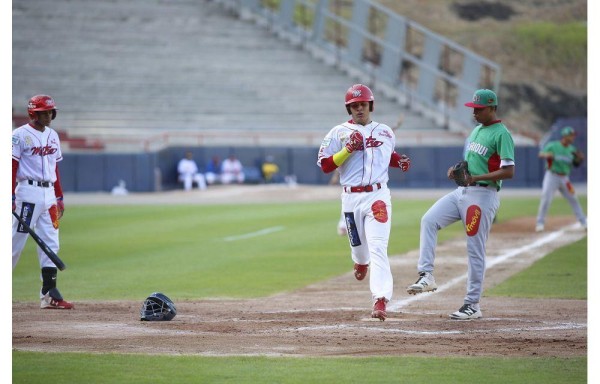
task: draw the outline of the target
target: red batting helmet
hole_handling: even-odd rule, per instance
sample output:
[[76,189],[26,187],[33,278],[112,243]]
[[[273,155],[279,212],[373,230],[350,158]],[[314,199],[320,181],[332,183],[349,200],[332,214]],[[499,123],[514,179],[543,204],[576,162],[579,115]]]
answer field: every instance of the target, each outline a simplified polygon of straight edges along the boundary
[[52,118],[53,120],[56,116],[57,112],[56,113],[57,108],[56,108],[54,100],[50,96],[46,95],[35,95],[29,100],[28,107],[28,114],[30,118],[35,118],[35,113],[33,112],[40,111],[46,111],[51,110],[53,111]]
[[355,84],[347,90],[345,97],[345,103],[348,114],[351,114],[349,106],[352,103],[357,102],[368,101],[370,105],[370,111],[373,111],[373,107],[374,97],[372,92],[366,85],[360,84]]

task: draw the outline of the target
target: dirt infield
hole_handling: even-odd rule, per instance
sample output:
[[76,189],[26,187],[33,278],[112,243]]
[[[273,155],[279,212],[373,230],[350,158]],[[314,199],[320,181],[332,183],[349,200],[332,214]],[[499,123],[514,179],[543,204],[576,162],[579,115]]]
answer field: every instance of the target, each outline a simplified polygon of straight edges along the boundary
[[[310,356],[383,356],[387,355],[492,356],[583,356],[587,354],[587,300],[524,299],[484,297],[482,301],[483,319],[464,322],[450,320],[447,315],[460,307],[465,290],[466,260],[464,239],[440,244],[436,264],[437,292],[413,296],[406,294],[405,287],[416,280],[417,251],[390,257],[395,283],[394,296],[388,306],[388,321],[382,322],[369,318],[371,303],[367,280],[357,282],[350,271],[344,275],[290,292],[253,300],[222,300],[176,301],[178,315],[170,322],[139,322],[140,302],[75,302],[76,309],[71,311],[41,311],[36,303],[13,302],[13,348],[19,350],[137,353],[152,354]],[[587,234],[574,225],[572,216],[550,219],[545,233],[533,233],[533,218],[495,224],[488,245],[488,267],[485,286],[490,287],[523,269],[552,250],[582,238]],[[101,199],[91,199],[88,195],[86,201],[101,203]],[[320,191],[319,196],[329,195]]]

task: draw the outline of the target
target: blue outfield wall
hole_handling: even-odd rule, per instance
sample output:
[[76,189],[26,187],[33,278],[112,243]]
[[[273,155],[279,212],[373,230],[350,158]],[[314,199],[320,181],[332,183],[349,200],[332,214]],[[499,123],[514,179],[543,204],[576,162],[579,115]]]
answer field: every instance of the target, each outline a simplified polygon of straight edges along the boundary
[[64,159],[59,164],[61,183],[65,192],[90,192],[109,191],[122,180],[126,183],[128,190],[132,192],[146,192],[155,190],[155,169],[158,164],[158,158],[156,154],[64,154]]
[[[266,156],[273,156],[280,169],[281,176],[295,175],[298,184],[328,184],[332,174],[323,174],[316,164],[318,148],[307,147],[174,147],[154,153],[132,154],[97,154],[67,153],[60,165],[60,171],[63,190],[67,192],[109,192],[121,180],[125,181],[127,189],[131,192],[148,192],[181,188],[177,181],[176,165],[187,151],[191,151],[202,172],[209,160],[216,154],[221,160],[234,153],[244,166],[248,183],[261,183],[259,165]],[[446,178],[447,169],[462,158],[463,147],[416,147],[397,150],[411,156],[411,170],[405,174],[399,170],[391,167],[389,187],[394,188],[450,188],[455,185]],[[516,147],[516,173],[514,178],[505,183],[505,187],[534,188],[541,188],[545,164],[537,157],[538,147]],[[575,183],[587,182],[587,162],[573,172],[571,179]]]

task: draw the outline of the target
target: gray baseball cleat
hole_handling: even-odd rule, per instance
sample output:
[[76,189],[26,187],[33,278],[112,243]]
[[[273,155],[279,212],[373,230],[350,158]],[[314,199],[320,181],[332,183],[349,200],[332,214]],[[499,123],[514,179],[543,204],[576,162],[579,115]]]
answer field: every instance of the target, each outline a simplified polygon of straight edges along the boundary
[[407,288],[407,293],[415,295],[419,293],[428,292],[432,292],[437,290],[437,285],[435,282],[434,276],[429,272],[419,272],[419,278],[415,283],[411,285]]

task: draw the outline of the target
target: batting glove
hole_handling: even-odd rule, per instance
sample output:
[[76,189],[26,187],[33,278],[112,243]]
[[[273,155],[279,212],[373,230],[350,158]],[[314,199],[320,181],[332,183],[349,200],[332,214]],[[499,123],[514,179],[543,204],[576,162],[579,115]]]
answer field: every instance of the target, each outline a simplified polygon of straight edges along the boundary
[[411,162],[410,158],[406,155],[402,154],[400,158],[398,164],[399,162],[399,166],[403,172],[405,172],[409,170],[411,163]]
[[349,153],[356,151],[364,150],[363,138],[362,134],[358,131],[353,131],[353,132],[350,136],[348,141],[345,146]]

